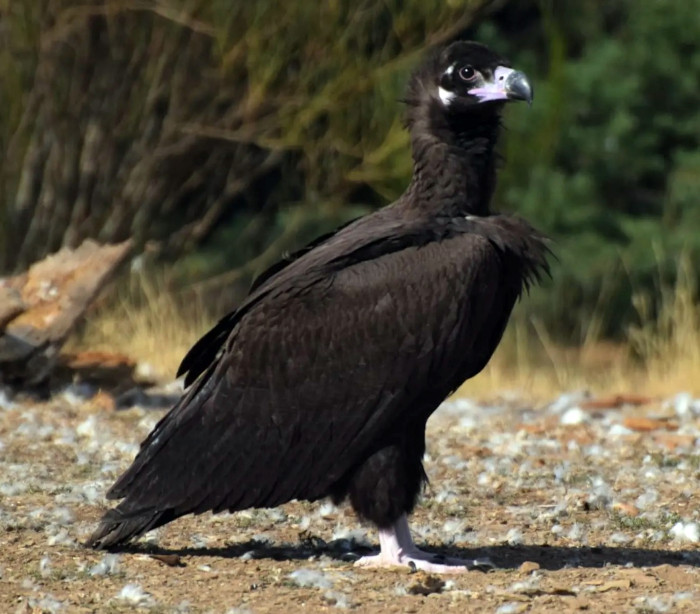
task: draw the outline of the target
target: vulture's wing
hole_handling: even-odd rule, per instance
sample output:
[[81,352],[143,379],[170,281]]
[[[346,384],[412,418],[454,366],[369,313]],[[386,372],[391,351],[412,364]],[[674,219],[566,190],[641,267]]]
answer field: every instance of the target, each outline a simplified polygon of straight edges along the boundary
[[[394,239],[385,244],[378,240],[355,251],[355,261],[335,258],[318,267],[311,264],[280,279],[240,308],[231,332],[214,365],[150,434],[130,469],[115,483],[108,496],[127,499],[106,518],[91,543],[105,546],[184,514],[276,505],[294,498],[313,499],[327,495],[330,487],[366,455],[400,421],[420,419],[465,379],[484,366],[500,336],[521,284],[507,281],[508,251],[477,232],[457,232],[443,240],[404,248]],[[129,530],[118,528],[128,516],[134,526]],[[152,520],[135,522],[146,513]]]
[[333,238],[337,237],[339,233],[353,224],[360,225],[364,222],[361,218],[347,222],[331,232],[318,237],[300,249],[284,257],[258,275],[253,281],[249,290],[249,297],[240,308],[222,318],[216,325],[194,344],[183,359],[177,371],[177,378],[185,374],[185,386],[188,386],[216,360],[219,351],[226,341],[241,316],[252,302],[257,302],[265,292],[259,289],[314,249],[319,247]]

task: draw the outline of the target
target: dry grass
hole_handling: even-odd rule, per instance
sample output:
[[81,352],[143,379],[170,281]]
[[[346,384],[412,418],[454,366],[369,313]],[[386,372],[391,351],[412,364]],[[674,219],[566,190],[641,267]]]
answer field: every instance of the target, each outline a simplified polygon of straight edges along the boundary
[[119,353],[149,364],[160,377],[172,378],[186,352],[193,344],[215,321],[206,314],[201,302],[195,299],[184,305],[179,303],[163,277],[153,277],[137,274],[132,277],[128,286],[119,288],[115,293],[114,299],[98,307],[90,313],[86,323],[81,332],[68,342],[68,350],[92,350]]
[[643,377],[638,366],[634,364],[625,345],[602,342],[588,342],[581,347],[571,348],[561,347],[530,334],[523,323],[515,323],[509,328],[503,341],[489,364],[482,373],[465,383],[460,389],[460,394],[485,399],[500,397],[508,394],[544,401],[564,392],[575,390],[587,390],[597,393],[637,391],[637,384]]
[[[460,389],[462,394],[483,398],[492,398],[511,392],[531,398],[545,400],[565,391],[586,389],[600,394],[632,392],[654,395],[672,394],[682,390],[700,394],[700,307],[697,303],[696,275],[688,257],[680,257],[676,285],[658,287],[656,297],[640,292],[633,299],[641,324],[630,329],[625,342],[615,344],[601,340],[597,333],[600,314],[591,316],[590,334],[579,348],[564,348],[553,342],[543,322],[518,319],[512,322],[501,345],[487,368]],[[164,280],[135,275],[128,288],[123,288],[112,303],[97,309],[91,316],[81,335],[70,343],[73,347],[122,353],[148,363],[162,376],[171,378],[185,353],[214,321],[198,301],[183,306],[176,301]],[[658,296],[656,312],[651,308]]]
[[686,253],[679,258],[676,283],[669,287],[660,287],[661,304],[657,317],[652,316],[650,297],[640,294],[635,297],[634,303],[643,324],[630,330],[629,335],[630,347],[643,358],[645,372],[650,382],[662,389],[684,389],[697,392],[700,388],[700,306],[698,302],[697,283],[698,275]]
[[[461,393],[477,396],[494,396],[503,391],[514,391],[532,398],[546,399],[565,391],[585,389],[597,393],[637,393],[651,395],[668,395],[683,391],[700,394],[700,306],[698,302],[697,281],[698,275],[688,255],[683,253],[679,258],[675,285],[659,284],[654,294],[640,291],[634,295],[633,302],[640,324],[628,328],[625,341],[615,344],[602,340],[598,334],[602,313],[592,315],[588,334],[581,347],[567,348],[556,345],[551,339],[544,324],[538,321],[530,322],[531,326],[522,321],[512,323],[501,346],[484,372],[463,386]],[[600,305],[601,313],[605,308],[603,300]]]

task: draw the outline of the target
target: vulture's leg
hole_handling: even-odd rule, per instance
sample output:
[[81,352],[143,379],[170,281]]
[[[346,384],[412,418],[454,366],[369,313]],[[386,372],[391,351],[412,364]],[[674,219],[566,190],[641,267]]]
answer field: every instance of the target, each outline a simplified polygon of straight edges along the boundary
[[412,540],[407,519],[417,500],[423,483],[426,478],[421,461],[425,451],[424,422],[405,425],[403,430],[394,433],[394,438],[364,461],[353,473],[343,491],[348,493],[352,506],[361,518],[370,521],[379,528],[380,550],[378,555],[362,557],[355,565],[369,567],[410,566],[427,571],[441,573],[459,573],[481,564],[479,562],[448,558],[419,550]]
[[412,540],[406,515],[402,515],[390,528],[379,528],[380,551],[378,555],[365,556],[356,561],[355,565],[362,567],[382,567],[405,566],[414,567],[428,572],[441,573],[461,573],[477,567],[482,568],[488,562],[477,560],[463,560],[426,552],[419,549]]

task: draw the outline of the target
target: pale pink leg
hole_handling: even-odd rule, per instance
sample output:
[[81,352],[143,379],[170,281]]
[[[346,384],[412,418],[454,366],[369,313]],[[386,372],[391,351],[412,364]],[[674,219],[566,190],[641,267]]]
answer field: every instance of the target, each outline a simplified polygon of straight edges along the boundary
[[416,547],[411,537],[407,519],[404,514],[393,526],[387,529],[379,529],[380,552],[376,555],[364,556],[354,563],[358,567],[386,567],[405,566],[436,573],[461,573],[477,567],[490,566],[489,562],[476,560],[470,561],[447,557],[422,551]]

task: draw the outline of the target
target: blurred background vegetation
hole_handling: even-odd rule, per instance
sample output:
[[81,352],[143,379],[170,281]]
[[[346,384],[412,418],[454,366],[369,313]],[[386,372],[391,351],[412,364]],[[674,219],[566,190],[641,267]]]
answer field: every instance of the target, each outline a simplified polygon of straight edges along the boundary
[[680,279],[686,307],[696,304],[700,251],[700,0],[619,0],[612,2],[533,0],[355,0],[234,2],[223,0],[0,0],[0,274],[12,272],[63,246],[75,246],[88,236],[111,243],[132,236],[139,247],[139,275],[156,271],[157,283],[183,303],[203,302],[211,315],[220,315],[244,294],[254,274],[322,232],[395,199],[407,184],[411,170],[407,136],[402,127],[400,102],[407,77],[427,48],[461,37],[478,39],[510,57],[535,83],[536,99],[531,109],[520,105],[507,109],[502,152],[505,158],[494,208],[519,213],[552,237],[557,258],[552,281],[520,306],[516,318],[543,343],[581,345],[592,339],[623,339],[644,353],[639,327],[677,327],[668,305]]

